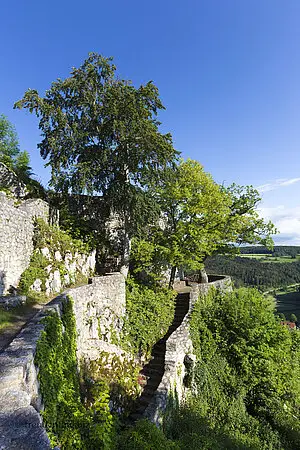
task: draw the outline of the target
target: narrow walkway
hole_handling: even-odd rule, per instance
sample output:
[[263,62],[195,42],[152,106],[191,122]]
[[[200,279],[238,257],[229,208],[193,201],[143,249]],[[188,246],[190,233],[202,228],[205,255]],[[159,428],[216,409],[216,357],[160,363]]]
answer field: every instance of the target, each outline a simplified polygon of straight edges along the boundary
[[20,332],[33,318],[44,306],[46,304],[35,304],[31,305],[26,305],[19,307],[12,311],[15,316],[11,324],[6,327],[5,329],[0,332],[0,353],[5,350],[5,349]]
[[181,293],[177,294],[175,313],[173,321],[166,334],[163,338],[154,345],[151,353],[152,357],[149,363],[141,370],[141,374],[145,375],[148,379],[142,394],[138,399],[134,410],[130,415],[128,419],[132,423],[142,418],[144,412],[151,401],[164,375],[165,363],[166,341],[175,330],[179,327],[183,320],[189,309],[189,292],[185,293]]

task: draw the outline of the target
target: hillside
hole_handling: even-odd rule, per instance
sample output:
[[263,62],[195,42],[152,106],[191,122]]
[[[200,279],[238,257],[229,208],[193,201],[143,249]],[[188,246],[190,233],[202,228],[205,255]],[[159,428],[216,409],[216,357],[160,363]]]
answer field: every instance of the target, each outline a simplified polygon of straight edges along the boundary
[[273,288],[279,288],[300,282],[300,272],[299,247],[294,246],[288,247],[275,246],[273,251],[269,251],[263,247],[242,247],[240,256],[233,257],[219,255],[207,258],[205,262],[205,266],[208,273],[225,273],[231,276],[235,282],[237,286],[255,286],[262,290]]

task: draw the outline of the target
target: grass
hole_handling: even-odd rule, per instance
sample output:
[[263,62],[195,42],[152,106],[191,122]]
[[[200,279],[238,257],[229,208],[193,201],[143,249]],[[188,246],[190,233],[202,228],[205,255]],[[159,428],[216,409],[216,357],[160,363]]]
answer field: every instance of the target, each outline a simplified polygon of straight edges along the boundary
[[0,309],[0,332],[4,329],[14,321],[14,315],[11,311],[7,311],[1,308]]
[[66,288],[63,288],[60,293],[53,293],[49,296],[46,296],[45,293],[31,292],[27,295],[26,303],[22,305],[6,310],[0,306],[0,335],[8,331],[12,328],[17,328],[17,323],[23,320],[27,321],[34,312],[34,305],[44,305],[48,303],[67,289],[72,288],[78,287],[87,284],[88,280],[86,276],[79,274],[77,281]]
[[265,263],[271,263],[269,262],[276,263],[289,263],[296,262],[300,260],[300,254],[299,256],[298,254],[296,258],[293,258],[287,255],[288,256],[273,256],[270,254],[240,254],[239,256],[243,258],[247,258],[260,260],[260,262]]
[[267,254],[241,254],[237,256],[239,256],[239,257],[255,259],[263,259],[268,257],[272,257],[271,255]]
[[300,321],[300,299],[299,284],[291,285],[285,288],[276,289],[276,307],[277,311],[285,315],[287,320],[289,320],[292,313],[296,315]]

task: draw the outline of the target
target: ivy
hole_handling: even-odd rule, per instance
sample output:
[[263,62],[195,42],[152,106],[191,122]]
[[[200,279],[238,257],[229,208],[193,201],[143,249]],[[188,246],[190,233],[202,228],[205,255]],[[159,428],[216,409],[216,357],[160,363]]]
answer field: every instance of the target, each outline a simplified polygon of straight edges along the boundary
[[157,285],[152,289],[136,282],[131,278],[127,279],[126,296],[126,316],[123,328],[122,344],[124,348],[135,354],[144,355],[149,355],[152,347],[158,340],[164,336],[172,322],[174,316],[176,292]]
[[47,273],[45,269],[49,264],[49,260],[41,254],[39,250],[35,250],[32,255],[30,261],[29,267],[22,273],[19,284],[19,289],[21,293],[26,294],[30,293],[30,288],[36,279],[40,279],[42,283],[41,289],[44,291],[45,289],[45,282],[47,278]]
[[36,231],[34,241],[35,248],[43,248],[47,247],[49,249],[53,259],[54,259],[54,252],[59,251],[63,258],[69,251],[73,256],[76,252],[84,254],[88,254],[91,249],[89,245],[85,243],[78,239],[74,239],[68,232],[61,229],[55,225],[50,225],[46,223],[43,219],[39,218],[35,222]]
[[110,407],[111,411],[115,412],[124,417],[128,415],[131,410],[135,400],[141,393],[141,387],[138,382],[139,377],[139,373],[142,367],[132,358],[127,354],[117,355],[103,351],[99,353],[99,357],[96,361],[91,361],[88,367],[83,370],[89,376],[85,380],[87,402],[90,395],[90,390],[96,383],[104,383],[109,386]]
[[[29,267],[22,273],[19,284],[19,289],[22,294],[29,295],[37,301],[45,293],[46,287],[45,283],[50,274],[45,269],[51,265],[51,272],[58,270],[62,281],[68,273],[64,260],[67,253],[71,253],[74,258],[75,253],[82,254],[88,254],[89,250],[89,246],[79,240],[74,239],[66,232],[55,226],[51,226],[38,217],[35,222],[34,245],[34,251],[31,257]],[[41,280],[41,288],[42,294],[32,290],[31,287],[36,279]],[[80,273],[76,273],[70,281],[73,283],[80,281],[82,277]],[[40,251],[46,247],[49,251],[49,257],[44,256]],[[61,255],[63,261],[58,261],[54,255],[58,251]],[[84,282],[87,281],[85,276]]]
[[86,408],[81,400],[79,376],[77,369],[76,350],[76,329],[72,306],[72,300],[69,296],[62,306],[62,314],[60,318],[57,312],[50,313],[44,320],[45,327],[37,346],[35,361],[39,369],[38,377],[44,406],[42,414],[45,426],[53,446],[58,444],[62,450],[68,450],[109,449],[113,448],[114,432],[114,420],[109,408],[109,387],[104,383],[96,383],[93,388],[92,393],[93,402]]

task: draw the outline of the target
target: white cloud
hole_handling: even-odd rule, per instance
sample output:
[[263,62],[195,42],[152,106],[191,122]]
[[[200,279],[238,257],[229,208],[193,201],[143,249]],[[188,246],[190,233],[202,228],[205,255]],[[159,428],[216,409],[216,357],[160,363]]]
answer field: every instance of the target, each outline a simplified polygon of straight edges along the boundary
[[267,183],[259,186],[256,188],[260,193],[271,191],[283,186],[288,186],[298,182],[300,182],[300,178],[292,178],[290,179],[278,179],[271,183]]
[[293,207],[287,207],[283,205],[279,205],[275,207],[261,207],[258,211],[261,216],[268,220],[272,221],[280,233],[279,235],[275,235],[274,238],[275,243],[282,245],[300,245],[300,205]]

